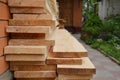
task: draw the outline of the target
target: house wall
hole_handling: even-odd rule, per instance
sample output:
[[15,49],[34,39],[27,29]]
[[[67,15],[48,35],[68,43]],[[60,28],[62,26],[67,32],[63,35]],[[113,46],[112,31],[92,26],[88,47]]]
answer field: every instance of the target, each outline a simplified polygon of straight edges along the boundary
[[99,2],[99,15],[101,19],[107,18],[106,17],[111,15],[120,14],[120,0],[102,0],[102,2]]
[[79,27],[80,28],[82,24],[82,0],[57,0],[59,4],[59,14],[61,15],[59,15],[61,19],[64,19],[66,21],[65,26],[72,27],[70,26],[77,28],[75,27]]

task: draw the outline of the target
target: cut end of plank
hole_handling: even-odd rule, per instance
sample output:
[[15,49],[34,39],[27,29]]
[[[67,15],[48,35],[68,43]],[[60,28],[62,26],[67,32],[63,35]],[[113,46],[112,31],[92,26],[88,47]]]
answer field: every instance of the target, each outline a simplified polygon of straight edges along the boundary
[[95,74],[96,72],[96,68],[95,67],[91,62],[89,58],[85,57],[81,59],[83,60],[82,65],[57,65],[57,70],[59,74]]

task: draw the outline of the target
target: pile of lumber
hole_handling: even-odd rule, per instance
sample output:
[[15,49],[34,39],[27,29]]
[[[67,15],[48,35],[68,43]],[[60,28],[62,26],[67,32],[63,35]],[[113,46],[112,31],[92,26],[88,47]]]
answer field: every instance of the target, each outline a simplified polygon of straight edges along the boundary
[[51,40],[55,40],[55,45],[49,54],[47,58],[47,64],[56,64],[57,66],[57,70],[58,78],[56,79],[61,80],[90,80],[94,77],[93,76],[96,72],[96,70],[94,66],[91,62],[89,58],[88,59],[87,51],[83,46],[83,45],[76,40],[69,32],[64,29],[57,29],[53,32],[55,33],[48,39]]
[[68,32],[65,30],[56,28],[56,22],[54,17],[47,11],[46,10],[46,6],[47,0],[8,0],[8,4],[10,8],[10,11],[12,15],[12,19],[9,20],[9,25],[6,29],[7,33],[11,34],[10,35],[10,38],[8,44],[9,45],[4,48],[4,52],[6,57],[6,61],[10,61],[10,70],[14,72],[14,78],[16,78],[16,80],[91,80],[93,76],[95,73],[95,68],[94,66],[89,59],[87,54],[87,50]]
[[9,25],[6,29],[7,33],[10,33],[10,38],[8,44],[5,48],[6,61],[9,61],[10,63],[10,70],[13,71],[14,71],[14,78],[16,78],[16,80],[54,80],[56,77],[56,65],[47,65],[46,62],[47,54],[48,54],[51,47],[55,44],[54,40],[47,40],[47,39],[52,33],[56,27],[55,22],[52,18],[52,16],[45,10],[46,4],[46,0],[8,0],[8,4],[10,8],[10,11],[12,15],[12,19],[9,20]]

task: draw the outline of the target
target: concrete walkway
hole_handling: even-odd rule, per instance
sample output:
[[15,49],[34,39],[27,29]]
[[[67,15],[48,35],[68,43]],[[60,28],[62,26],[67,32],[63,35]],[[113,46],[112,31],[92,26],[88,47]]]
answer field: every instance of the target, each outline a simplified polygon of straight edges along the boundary
[[90,59],[93,63],[95,66],[97,70],[96,75],[95,75],[93,80],[120,80],[120,66],[115,63],[107,57],[106,58],[103,54],[96,50],[91,48],[91,47],[87,45],[81,40],[80,39],[80,34],[73,34],[73,36],[75,36],[83,45],[88,51],[88,54]]

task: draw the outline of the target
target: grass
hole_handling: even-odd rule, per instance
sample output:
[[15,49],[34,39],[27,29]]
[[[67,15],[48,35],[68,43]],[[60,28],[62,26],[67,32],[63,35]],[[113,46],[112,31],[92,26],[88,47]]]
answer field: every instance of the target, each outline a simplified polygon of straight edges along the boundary
[[102,41],[96,40],[92,45],[91,43],[92,48],[98,49],[102,51],[108,56],[110,56],[114,58],[120,62],[120,47],[118,45],[118,47],[105,41],[100,40]]

